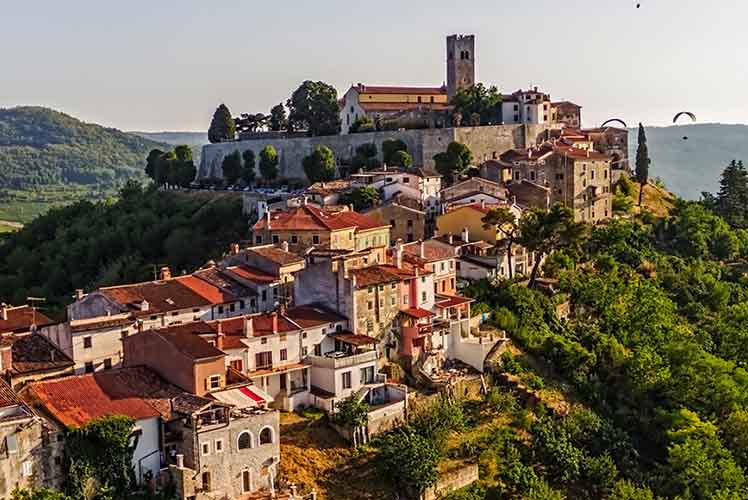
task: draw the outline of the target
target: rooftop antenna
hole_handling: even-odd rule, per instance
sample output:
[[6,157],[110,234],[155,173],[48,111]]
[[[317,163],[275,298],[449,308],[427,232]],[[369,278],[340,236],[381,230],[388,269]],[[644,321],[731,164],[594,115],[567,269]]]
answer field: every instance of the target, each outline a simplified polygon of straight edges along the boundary
[[32,310],[32,326],[36,326],[36,311],[38,307],[34,304],[43,303],[47,302],[45,298],[28,296],[26,299],[30,306]]

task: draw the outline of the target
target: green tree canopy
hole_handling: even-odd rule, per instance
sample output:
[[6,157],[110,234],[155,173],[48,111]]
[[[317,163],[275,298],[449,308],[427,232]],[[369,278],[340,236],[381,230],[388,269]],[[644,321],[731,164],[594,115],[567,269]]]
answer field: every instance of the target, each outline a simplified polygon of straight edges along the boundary
[[270,129],[273,131],[278,131],[285,130],[288,125],[288,120],[286,110],[282,102],[271,108],[270,113]]
[[216,143],[234,140],[236,136],[236,124],[228,108],[225,104],[220,104],[214,113],[208,132],[208,138],[211,143]]
[[388,165],[392,164],[393,159],[395,154],[399,151],[403,151],[407,152],[408,150],[407,146],[403,140],[397,139],[390,139],[383,141],[382,148],[383,162]]
[[500,233],[506,241],[507,255],[510,279],[513,278],[513,246],[518,228],[518,222],[516,217],[510,208],[504,207],[490,210],[482,219],[483,228],[488,230],[495,227],[498,233]]
[[380,193],[378,189],[372,186],[363,186],[355,189],[349,193],[342,194],[340,198],[340,203],[344,205],[353,205],[354,210],[361,211],[369,208],[379,201],[380,197]]
[[500,119],[501,101],[501,96],[496,86],[485,87],[481,82],[471,87],[460,89],[452,99],[451,104],[455,107],[455,111],[460,113],[461,117],[468,117],[472,126],[494,124],[499,123]]
[[242,172],[242,156],[239,150],[236,150],[224,157],[222,164],[223,176],[228,184],[235,184],[240,177]]
[[407,427],[399,431],[386,435],[381,439],[376,462],[380,475],[384,480],[392,483],[410,499],[417,500],[426,488],[436,483],[437,479],[437,466],[439,462],[440,455],[433,443],[410,428]]
[[391,165],[408,169],[413,166],[413,159],[411,155],[406,151],[401,150],[394,153],[391,158]]
[[352,166],[357,170],[364,169],[369,170],[377,168],[381,165],[377,157],[379,154],[375,143],[367,143],[361,145],[356,148],[356,153],[352,160]]
[[304,158],[302,162],[305,174],[311,183],[334,180],[336,164],[334,153],[329,147],[323,145],[319,145],[314,148],[311,154]]
[[302,83],[287,102],[287,106],[290,111],[289,116],[289,125],[292,130],[307,130],[310,136],[334,135],[340,132],[340,122],[337,92],[334,87],[321,81],[315,82],[309,80]]
[[259,170],[262,177],[268,181],[273,181],[278,177],[279,171],[278,167],[279,163],[278,155],[276,149],[271,145],[266,145],[261,151],[259,155]]
[[453,142],[448,145],[446,152],[439,153],[433,157],[436,164],[436,170],[451,184],[458,180],[467,170],[473,161],[473,155],[469,148],[464,144],[457,142]]
[[725,169],[722,174],[720,181],[720,189],[716,198],[716,211],[732,226],[738,228],[748,228],[748,175],[742,161],[737,161],[733,160]]
[[248,185],[252,185],[254,183],[256,176],[255,170],[256,160],[254,151],[250,149],[246,149],[242,154],[243,164],[240,176],[244,183]]

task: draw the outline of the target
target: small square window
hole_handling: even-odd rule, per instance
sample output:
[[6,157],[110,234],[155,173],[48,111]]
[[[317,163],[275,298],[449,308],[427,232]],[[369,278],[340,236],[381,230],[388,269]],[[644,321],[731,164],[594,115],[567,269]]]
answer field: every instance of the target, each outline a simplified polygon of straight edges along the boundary
[[219,439],[217,440],[215,440],[214,447],[215,453],[222,453],[223,451],[223,441]]
[[278,244],[280,242],[279,235],[273,235],[272,238],[273,244]]
[[313,238],[313,244],[317,245],[318,244],[320,243],[320,239],[319,235],[314,235]]
[[286,350],[285,348],[280,350],[280,360],[283,361],[287,361],[288,357],[287,348]]
[[112,368],[112,362],[111,358],[106,358],[104,361],[104,369],[108,369],[107,370]]
[[292,235],[291,238],[291,243],[293,244],[297,244],[298,242],[298,236],[296,235]]
[[219,305],[217,309],[218,310],[218,314],[223,314],[224,312],[224,306],[220,305]]
[[92,348],[92,337],[88,336],[83,338],[83,345],[84,349],[88,349]]
[[92,362],[86,362],[85,365],[85,373],[93,373],[94,371],[94,363]]
[[268,340],[267,341],[267,337],[263,337],[261,340],[261,344],[267,344]]
[[304,346],[306,347],[302,347],[302,357],[306,357],[308,354],[308,347]]
[[206,442],[204,443],[202,443],[202,455],[205,456],[210,455],[210,443]]

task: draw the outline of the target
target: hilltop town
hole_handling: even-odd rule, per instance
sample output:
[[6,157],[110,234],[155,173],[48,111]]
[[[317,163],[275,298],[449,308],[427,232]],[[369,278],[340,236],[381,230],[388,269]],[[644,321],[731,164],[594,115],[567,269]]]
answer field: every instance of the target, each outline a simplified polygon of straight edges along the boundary
[[[444,86],[422,87],[357,84],[331,98],[321,82],[304,82],[304,98],[313,103],[302,117],[299,94],[266,116],[248,113],[235,117],[219,108],[211,126],[211,144],[203,148],[200,165],[194,167],[184,151],[149,154],[147,172],[163,191],[237,191],[250,223],[216,259],[183,274],[164,264],[151,281],[76,289],[63,318],[51,319],[34,304],[1,305],[0,331],[0,498],[9,498],[16,487],[70,490],[71,429],[84,429],[111,416],[126,417],[134,485],[150,493],[172,488],[174,499],[327,499],[319,484],[303,484],[289,473],[283,432],[300,432],[286,422],[301,415],[318,417],[327,430],[352,448],[385,447],[390,439],[433,406],[450,409],[458,400],[485,400],[500,409],[498,385],[544,413],[569,415],[575,398],[551,398],[520,358],[524,350],[549,363],[548,380],[592,363],[580,349],[566,359],[570,341],[556,333],[537,341],[527,339],[589,316],[598,303],[583,305],[588,288],[569,299],[557,271],[580,254],[581,233],[608,228],[617,219],[631,217],[634,199],[628,155],[628,130],[611,127],[584,128],[581,104],[556,100],[537,87],[505,94],[476,82],[477,43],[473,35],[452,35],[446,39],[446,77]],[[476,484],[488,467],[463,449],[471,443],[460,443],[423,484],[393,484],[407,498],[430,498]],[[656,274],[652,256],[637,261],[637,271]],[[589,268],[613,269],[612,256],[596,258]],[[599,357],[628,357],[599,347]],[[530,293],[545,309],[521,301]],[[323,450],[306,436],[304,447]],[[591,253],[606,246],[601,236]]]

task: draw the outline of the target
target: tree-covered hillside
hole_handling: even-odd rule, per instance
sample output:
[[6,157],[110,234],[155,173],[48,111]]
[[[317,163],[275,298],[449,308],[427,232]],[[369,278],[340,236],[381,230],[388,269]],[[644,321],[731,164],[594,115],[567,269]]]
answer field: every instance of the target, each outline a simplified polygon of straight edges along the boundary
[[0,302],[22,304],[29,295],[45,297],[51,313],[59,312],[62,305],[70,302],[73,291],[78,288],[90,290],[98,286],[135,282],[152,278],[155,268],[168,264],[175,274],[190,271],[212,258],[220,257],[229,244],[246,237],[247,223],[241,212],[241,201],[228,195],[219,198],[158,190],[153,186],[143,189],[139,183],[130,180],[122,189],[116,202],[103,201],[94,203],[85,200],[62,208],[52,209],[17,232],[0,237]]
[[0,109],[0,190],[19,190],[64,184],[97,185],[100,190],[119,187],[129,178],[143,178],[143,160],[152,148],[163,147],[163,144],[117,130],[83,122],[63,113],[40,107],[17,107],[8,109]]

